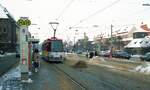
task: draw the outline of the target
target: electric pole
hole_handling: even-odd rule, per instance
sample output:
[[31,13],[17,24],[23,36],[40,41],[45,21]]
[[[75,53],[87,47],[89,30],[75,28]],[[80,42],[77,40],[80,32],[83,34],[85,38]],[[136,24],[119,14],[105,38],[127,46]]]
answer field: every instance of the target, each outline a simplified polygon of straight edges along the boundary
[[111,38],[110,36],[111,43],[110,52],[110,56],[109,56],[111,60],[112,56],[112,51],[113,47],[112,42],[112,37],[113,29],[113,25],[111,23]]
[[76,37],[78,30],[75,30],[74,42],[74,51],[75,53],[76,45]]
[[112,37],[113,29],[113,25],[111,23],[111,39]]

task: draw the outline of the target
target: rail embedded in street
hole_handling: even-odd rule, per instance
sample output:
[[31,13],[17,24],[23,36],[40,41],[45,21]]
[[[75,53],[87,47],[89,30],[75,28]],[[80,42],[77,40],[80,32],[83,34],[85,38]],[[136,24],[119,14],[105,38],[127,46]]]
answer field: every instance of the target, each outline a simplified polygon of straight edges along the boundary
[[67,78],[73,82],[73,83],[81,88],[81,90],[88,90],[88,88],[83,85],[73,78],[67,73],[55,65],[54,66],[55,68],[62,73],[67,76]]

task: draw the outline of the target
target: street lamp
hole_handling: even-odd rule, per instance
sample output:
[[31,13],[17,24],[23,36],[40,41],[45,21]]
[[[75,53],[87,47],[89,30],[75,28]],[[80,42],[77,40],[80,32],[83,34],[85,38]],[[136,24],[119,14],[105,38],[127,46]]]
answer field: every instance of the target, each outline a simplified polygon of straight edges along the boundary
[[111,23],[111,40],[110,38],[111,42],[110,49],[110,53],[109,57],[111,60],[112,56],[112,50],[113,48],[112,39],[113,27],[114,27]]
[[76,41],[76,37],[78,30],[75,30],[74,42],[74,53],[75,51]]
[[74,38],[75,36],[74,41],[74,45],[76,41],[76,38],[78,30],[75,30],[75,34]]

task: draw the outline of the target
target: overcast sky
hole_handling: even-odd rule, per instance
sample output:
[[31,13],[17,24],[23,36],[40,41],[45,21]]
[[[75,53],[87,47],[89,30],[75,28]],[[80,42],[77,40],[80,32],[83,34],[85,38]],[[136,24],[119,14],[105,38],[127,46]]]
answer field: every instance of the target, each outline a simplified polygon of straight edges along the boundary
[[[149,19],[150,13],[150,6],[142,6],[143,3],[150,3],[150,1],[148,0],[0,0],[1,5],[2,5],[7,8],[7,9],[15,18],[17,20],[22,16],[29,17],[32,23],[36,23],[38,25],[31,25],[30,28],[30,32],[34,35],[38,35],[38,37],[42,40],[52,36],[53,35],[53,31],[50,25],[49,26],[49,22],[56,21],[60,23],[57,30],[57,37],[67,40],[73,40],[73,39],[75,35],[75,30],[79,30],[76,33],[76,39],[82,38],[83,37],[83,33],[86,32],[90,39],[99,34],[102,32],[110,32],[110,25],[113,24],[114,26],[114,30],[124,25],[139,24],[143,21],[145,23],[150,24],[150,17]],[[97,25],[100,27],[93,27],[93,25]],[[71,29],[68,28],[71,27],[75,27]],[[79,27],[81,28],[76,28]]]

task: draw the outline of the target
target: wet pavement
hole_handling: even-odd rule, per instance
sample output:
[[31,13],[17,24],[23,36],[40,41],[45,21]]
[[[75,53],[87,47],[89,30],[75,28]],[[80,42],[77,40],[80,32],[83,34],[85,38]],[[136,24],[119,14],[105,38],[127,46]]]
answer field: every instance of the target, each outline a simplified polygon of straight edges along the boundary
[[[38,72],[33,72],[31,76],[31,79],[34,81],[31,83],[26,83],[22,84],[19,77],[20,74],[17,74],[17,72],[19,73],[20,72],[18,68],[16,68],[6,75],[8,77],[12,77],[12,79],[4,79],[0,78],[0,80],[4,82],[1,82],[0,84],[6,87],[6,88],[10,88],[11,87],[8,85],[12,84],[12,85],[11,89],[1,89],[2,87],[0,86],[0,90],[149,90],[150,86],[149,87],[150,81],[150,77],[149,75],[145,75],[138,73],[134,72],[124,71],[119,70],[101,66],[95,65],[88,63],[87,62],[88,66],[87,68],[76,68],[72,66],[74,62],[75,64],[77,61],[73,59],[67,60],[63,63],[65,64],[57,63],[51,63],[41,60],[41,63],[40,68]],[[13,76],[18,76],[18,78],[17,78]],[[80,59],[79,57],[76,59]]]
[[58,70],[57,69],[54,65],[54,63],[44,62],[46,61],[41,61],[41,65],[39,66],[41,66],[38,72],[34,72],[32,76],[33,83],[29,84],[28,85],[27,87],[22,90],[31,90],[32,87],[32,90],[81,90],[80,87],[79,89],[77,85],[76,85],[69,79],[68,78],[65,74]]
[[19,66],[15,65],[17,66],[15,66],[12,68],[10,70],[0,77],[0,90],[21,90],[22,89],[21,78],[20,70]]
[[0,76],[6,72],[10,69],[16,64],[19,63],[19,59],[18,57],[17,59],[15,54],[7,54],[5,55],[0,55]]

